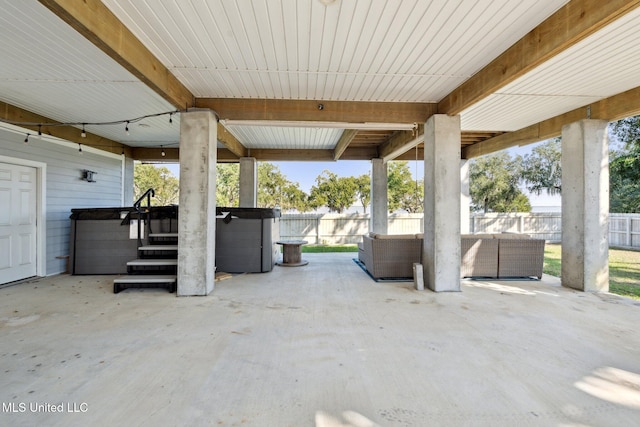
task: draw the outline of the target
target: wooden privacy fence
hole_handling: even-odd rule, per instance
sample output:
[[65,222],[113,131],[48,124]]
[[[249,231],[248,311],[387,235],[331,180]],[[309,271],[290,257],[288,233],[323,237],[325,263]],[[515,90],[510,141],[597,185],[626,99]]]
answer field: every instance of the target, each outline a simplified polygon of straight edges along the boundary
[[[311,244],[354,244],[361,241],[361,236],[369,231],[370,214],[283,214],[280,223],[280,235],[282,239],[305,239]],[[471,233],[490,233],[513,232],[524,233],[553,242],[561,242],[561,213],[489,213],[487,214],[474,214],[470,216],[469,229]],[[640,247],[640,214],[609,214],[609,242],[611,246],[630,247]],[[423,232],[423,214],[393,214],[389,215],[388,234],[410,234]]]

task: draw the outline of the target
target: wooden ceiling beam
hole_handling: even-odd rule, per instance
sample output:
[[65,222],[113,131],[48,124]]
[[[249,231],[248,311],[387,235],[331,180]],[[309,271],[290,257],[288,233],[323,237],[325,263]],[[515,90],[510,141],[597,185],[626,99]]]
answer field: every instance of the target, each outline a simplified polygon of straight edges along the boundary
[[431,103],[373,102],[349,101],[328,101],[261,99],[216,98],[195,98],[195,106],[199,108],[208,108],[214,111],[223,120],[283,121],[297,121],[351,123],[423,123],[436,112],[437,104]]
[[438,105],[438,113],[455,115],[496,91],[597,31],[640,6],[640,0],[573,0],[566,4],[495,59],[440,101]]
[[473,145],[462,148],[462,157],[468,159],[488,154],[515,146],[533,143],[560,136],[564,125],[588,118],[606,120],[610,122],[640,114],[640,86],[630,90],[551,118],[516,131],[502,134]]
[[[132,150],[132,155],[134,160],[138,160],[144,162],[179,162],[179,148],[172,148],[140,147],[133,147]],[[163,157],[162,152],[164,151],[165,155]]]
[[248,157],[248,151],[246,147],[232,134],[220,123],[218,121],[217,128],[217,139],[227,148],[235,155],[239,157]]
[[343,132],[337,144],[333,151],[333,160],[338,160],[353,140],[357,134],[359,130],[351,129],[347,129],[343,131]]
[[251,149],[251,157],[255,158],[259,161],[334,161],[333,156],[333,150],[329,149],[298,149],[294,150],[284,149]]
[[100,0],[38,0],[46,7],[148,86],[177,109],[183,109],[193,106],[194,96],[137,38]]
[[379,146],[378,151],[378,157],[385,161],[393,160],[414,147],[418,144],[424,141],[424,124],[420,123],[415,131],[404,131],[398,132],[393,135],[384,143]]
[[[115,141],[87,132],[85,137],[81,137],[81,130],[75,127],[67,125],[53,126],[23,125],[18,126],[31,130],[32,137],[36,137],[39,130],[44,135],[48,135],[85,146],[91,147],[115,154],[124,154],[128,157],[132,157],[132,152],[130,147]],[[59,122],[4,102],[0,102],[0,119],[12,123],[40,123],[61,124]]]

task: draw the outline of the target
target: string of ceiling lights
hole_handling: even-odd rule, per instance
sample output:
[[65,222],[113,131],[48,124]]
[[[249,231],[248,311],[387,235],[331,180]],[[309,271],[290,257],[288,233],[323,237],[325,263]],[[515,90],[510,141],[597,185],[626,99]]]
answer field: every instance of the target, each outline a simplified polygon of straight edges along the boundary
[[[146,119],[169,115],[169,124],[173,123],[172,118],[174,114],[178,114],[188,110],[173,110],[164,112],[151,114],[146,115],[129,119],[99,122],[33,122],[17,121],[0,118],[0,122],[6,123],[11,125],[23,127],[33,127],[38,129],[37,136],[40,137],[43,135],[42,130],[43,127],[81,127],[81,131],[80,135],[83,139],[87,137],[85,126],[124,125],[126,134],[130,136],[129,125],[139,122]],[[28,144],[30,135],[32,136],[31,132],[26,132],[23,143]],[[78,151],[82,154],[82,144],[78,142]],[[165,157],[164,146],[161,146],[162,150],[162,156]],[[164,144],[168,146],[173,144]]]

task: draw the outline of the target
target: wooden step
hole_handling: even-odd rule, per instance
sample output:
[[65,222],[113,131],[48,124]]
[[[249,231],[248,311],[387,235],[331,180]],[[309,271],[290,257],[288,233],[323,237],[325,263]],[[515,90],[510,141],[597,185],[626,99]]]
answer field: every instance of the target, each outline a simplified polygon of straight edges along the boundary
[[142,246],[137,249],[140,251],[177,251],[178,249],[178,245],[145,245],[147,246]]
[[130,276],[121,276],[114,279],[114,283],[121,283],[125,284],[130,283],[175,283],[177,279],[177,275],[134,275]]
[[177,259],[137,259],[132,261],[127,262],[127,266],[177,266]]
[[178,238],[178,233],[150,233],[149,236],[151,238]]

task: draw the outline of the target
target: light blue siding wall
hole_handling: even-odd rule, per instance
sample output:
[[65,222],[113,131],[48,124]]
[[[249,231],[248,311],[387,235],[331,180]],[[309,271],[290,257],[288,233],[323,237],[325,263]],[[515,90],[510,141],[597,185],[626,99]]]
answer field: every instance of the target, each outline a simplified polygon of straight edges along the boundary
[[[47,164],[46,173],[46,275],[64,272],[66,267],[64,259],[56,258],[69,254],[70,213],[72,208],[117,207],[121,206],[122,190],[122,160],[89,152],[86,148],[80,154],[77,147],[64,146],[31,135],[28,144],[23,143],[25,135],[0,129],[0,156],[43,163]],[[95,183],[90,183],[80,179],[83,169],[95,171]]]

